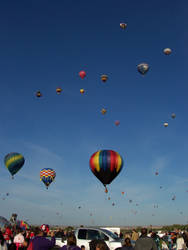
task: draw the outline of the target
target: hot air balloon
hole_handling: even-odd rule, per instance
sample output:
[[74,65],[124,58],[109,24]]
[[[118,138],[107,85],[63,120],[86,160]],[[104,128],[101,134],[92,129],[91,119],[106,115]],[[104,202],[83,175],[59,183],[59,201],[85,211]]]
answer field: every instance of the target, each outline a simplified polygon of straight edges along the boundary
[[107,110],[103,108],[101,111],[101,112],[103,115],[106,114]]
[[0,217],[0,228],[3,228],[10,225],[10,222],[5,218],[1,216]]
[[116,120],[115,123],[116,126],[119,126],[120,122],[121,121]]
[[157,172],[156,170],[155,175],[158,176],[159,174],[158,170]]
[[142,63],[138,65],[137,68],[138,72],[142,74],[143,75],[147,73],[149,69],[149,65],[146,63]]
[[174,113],[173,114],[172,112],[171,117],[173,120],[176,116],[176,114]]
[[20,220],[22,221],[18,221],[16,222],[17,226],[23,230],[25,230],[29,229],[29,227],[28,223],[24,222],[26,221]]
[[125,23],[120,23],[120,27],[123,29],[125,29],[127,26],[127,24]]
[[79,75],[83,80],[85,78],[86,74],[86,72],[85,71],[81,71],[80,70]]
[[21,154],[13,152],[14,153],[10,153],[5,156],[4,161],[5,164],[10,173],[11,173],[12,177],[12,179],[14,175],[21,169],[25,162],[25,160],[23,156]]
[[81,206],[79,206],[78,209],[81,209]]
[[42,93],[39,91],[36,92],[36,97],[39,97],[37,98],[42,97]]
[[165,48],[163,51],[165,55],[170,55],[172,52],[173,51],[169,48]]
[[40,181],[44,181],[43,182],[45,185],[48,190],[48,187],[54,180],[56,176],[56,173],[53,169],[49,168],[45,168],[41,170],[40,173]]
[[62,89],[59,87],[56,88],[56,93],[59,94],[62,92]]
[[112,203],[112,206],[115,206],[115,203]]
[[125,192],[121,192],[122,194],[123,196]]
[[112,198],[108,197],[108,201],[109,200]]
[[102,75],[101,78],[102,81],[105,82],[108,80],[108,76],[106,75]]
[[175,194],[174,196],[173,194],[172,200],[174,201],[176,198]]
[[93,174],[102,182],[105,187],[105,192],[108,192],[106,186],[106,185],[111,183],[120,172],[122,170],[123,166],[123,160],[121,156],[116,152],[112,150],[99,150],[92,155],[90,159],[90,168]]
[[83,94],[85,93],[85,90],[84,89],[80,89],[80,93]]
[[166,122],[162,125],[164,125],[164,127],[168,127],[168,122]]

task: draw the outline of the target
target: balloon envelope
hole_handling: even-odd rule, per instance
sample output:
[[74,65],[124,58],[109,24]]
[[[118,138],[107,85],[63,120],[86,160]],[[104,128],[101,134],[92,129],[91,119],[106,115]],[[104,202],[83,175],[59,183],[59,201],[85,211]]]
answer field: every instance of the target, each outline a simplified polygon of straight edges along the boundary
[[80,70],[79,75],[82,79],[86,76],[86,72],[85,71],[81,71]]
[[120,27],[123,29],[125,29],[127,26],[127,24],[125,23],[120,23]]
[[147,73],[149,69],[149,65],[146,63],[142,63],[137,66],[138,72],[142,74],[143,75]]
[[40,180],[43,181],[43,182],[47,188],[52,182],[53,182],[56,176],[56,173],[53,169],[49,168],[45,168],[41,170],[40,173]]
[[172,119],[174,119],[176,116],[176,114],[174,113],[171,114]]
[[108,76],[106,75],[102,75],[101,78],[102,81],[105,82],[108,80]]
[[165,48],[163,51],[165,55],[170,55],[172,52],[173,51],[169,48]]
[[41,97],[42,95],[43,94],[39,91],[37,91],[36,94],[37,97]]
[[5,218],[1,216],[0,217],[0,228],[3,228],[11,224],[10,223],[6,218]]
[[90,161],[90,168],[92,172],[104,185],[109,184],[113,181],[118,174],[119,174],[123,167],[123,160],[121,156],[116,152],[112,150],[101,150],[96,152],[91,156]]
[[17,153],[10,153],[6,155],[4,159],[4,162],[7,168],[11,174],[12,176],[16,174],[22,167],[24,165],[25,161],[24,157],[21,154]]
[[24,222],[26,221],[20,220],[22,221],[18,221],[16,222],[17,226],[23,230],[29,229],[29,227],[28,223]]

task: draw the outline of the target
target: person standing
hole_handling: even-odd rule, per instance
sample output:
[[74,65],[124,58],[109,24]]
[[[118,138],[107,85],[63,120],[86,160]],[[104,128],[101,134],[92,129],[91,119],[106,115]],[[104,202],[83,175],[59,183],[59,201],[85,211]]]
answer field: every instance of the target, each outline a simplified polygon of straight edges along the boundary
[[7,245],[3,235],[1,231],[0,232],[0,250],[7,250]]
[[67,236],[67,245],[63,246],[63,247],[59,249],[61,250],[81,250],[81,248],[77,246],[77,243],[76,238],[74,234],[71,234]]
[[141,230],[141,234],[140,238],[136,241],[135,245],[134,250],[157,250],[157,247],[153,239],[147,236],[147,230],[146,228],[142,228]]
[[55,246],[55,241],[54,232],[49,232],[50,237],[51,235],[51,240],[49,240],[44,237],[44,233],[40,228],[36,228],[35,230],[35,234],[36,236],[31,240],[29,244],[28,249],[37,250],[50,250],[51,248]]

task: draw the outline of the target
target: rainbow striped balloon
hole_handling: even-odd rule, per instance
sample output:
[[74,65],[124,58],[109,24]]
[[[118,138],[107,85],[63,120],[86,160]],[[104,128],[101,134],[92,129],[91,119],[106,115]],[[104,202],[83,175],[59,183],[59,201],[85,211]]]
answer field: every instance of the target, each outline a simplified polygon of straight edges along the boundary
[[6,155],[4,159],[4,162],[7,168],[11,174],[12,176],[16,174],[22,167],[24,165],[25,161],[24,157],[21,154],[17,153],[10,153]]
[[40,173],[40,181],[44,181],[42,182],[46,185],[47,189],[48,187],[54,180],[56,176],[56,173],[53,169],[49,168],[45,168],[41,170]]
[[90,168],[92,172],[104,185],[109,184],[113,181],[115,177],[119,174],[123,167],[123,160],[121,156],[116,152],[112,150],[101,150],[96,152],[91,156],[90,161]]

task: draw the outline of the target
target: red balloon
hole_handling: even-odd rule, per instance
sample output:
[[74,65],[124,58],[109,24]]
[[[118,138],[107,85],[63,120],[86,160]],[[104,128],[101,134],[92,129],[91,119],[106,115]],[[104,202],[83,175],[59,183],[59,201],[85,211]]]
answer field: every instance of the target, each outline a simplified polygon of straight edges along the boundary
[[116,126],[119,126],[120,122],[119,120],[116,120],[115,123]]
[[86,76],[86,72],[85,71],[81,71],[80,70],[79,75],[82,79]]

